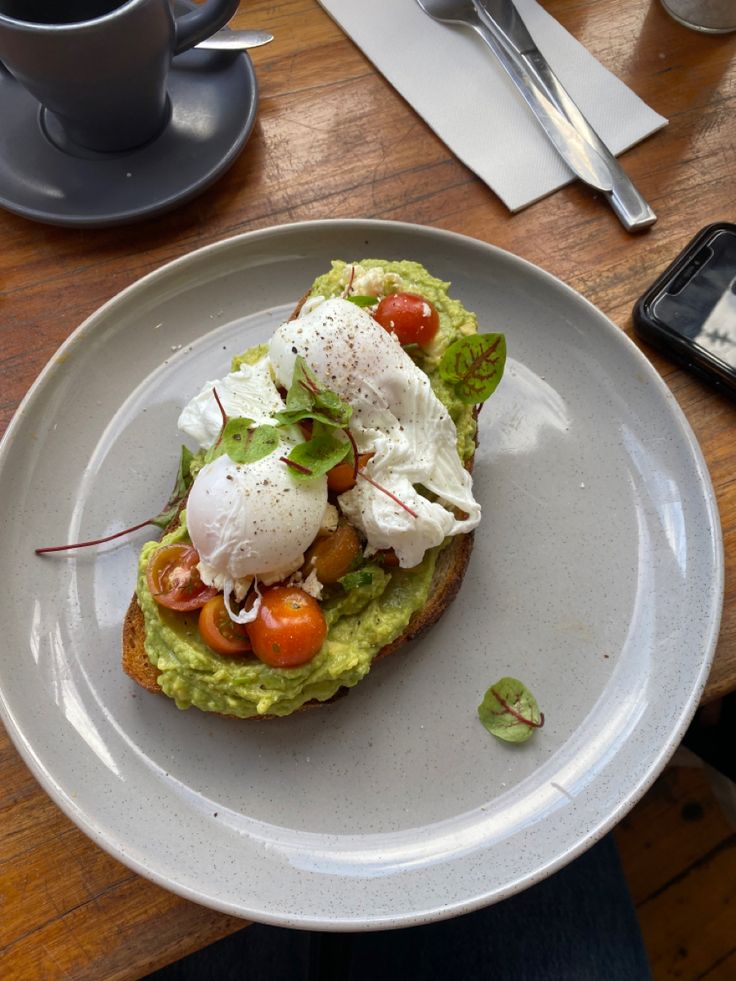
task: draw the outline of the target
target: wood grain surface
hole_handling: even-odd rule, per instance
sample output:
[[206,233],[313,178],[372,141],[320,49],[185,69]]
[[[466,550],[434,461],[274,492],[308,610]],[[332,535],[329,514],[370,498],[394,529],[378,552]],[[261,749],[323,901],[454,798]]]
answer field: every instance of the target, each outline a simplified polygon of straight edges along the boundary
[[[668,127],[624,155],[623,163],[659,216],[656,226],[640,236],[628,235],[596,194],[577,183],[512,216],[490,190],[461,165],[313,0],[252,1],[242,5],[234,25],[271,28],[277,40],[252,54],[260,85],[260,112],[252,138],[230,171],[198,199],[161,218],[117,229],[73,230],[41,225],[0,210],[0,330],[0,433],[5,429],[24,394],[62,341],[98,306],[143,275],[190,250],[243,231],[303,219],[362,217],[403,220],[460,232],[501,247],[539,265],[577,290],[630,335],[632,303],[700,227],[715,220],[735,220],[736,35],[702,36],[680,27],[650,0],[546,0],[545,7],[606,66],[670,121]],[[0,976],[6,979],[134,979],[241,926],[242,922],[189,904],[133,874],[86,839],[46,798],[0,729]],[[699,438],[715,486],[723,527],[726,562],[726,596],[720,639],[705,697],[708,701],[736,688],[736,407],[648,350]]]
[[698,765],[697,757],[677,756],[637,806],[616,828],[614,833],[646,947],[654,981],[732,981],[736,975],[736,813],[729,814],[717,797],[721,784],[708,769]]

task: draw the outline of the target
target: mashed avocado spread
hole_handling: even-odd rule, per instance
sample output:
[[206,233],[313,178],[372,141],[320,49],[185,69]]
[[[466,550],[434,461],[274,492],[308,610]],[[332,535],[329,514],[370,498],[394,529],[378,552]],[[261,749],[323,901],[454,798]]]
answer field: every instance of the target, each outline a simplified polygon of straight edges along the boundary
[[[248,655],[241,659],[221,657],[204,644],[197,629],[197,614],[174,613],[158,605],[147,588],[146,569],[151,555],[162,542],[154,541],[144,544],[139,560],[137,595],[146,626],[146,653],[157,670],[160,688],[182,709],[194,705],[200,709],[244,718],[262,715],[287,716],[309,700],[329,700],[339,688],[355,686],[368,672],[375,654],[402,633],[415,612],[426,604],[438,554],[443,546],[428,551],[420,564],[412,569],[373,569],[372,581],[345,592],[339,587],[321,603],[328,627],[325,643],[311,662],[296,668],[275,669]],[[364,260],[352,266],[340,261],[333,262],[331,271],[316,280],[309,295],[325,297],[342,296],[353,268],[355,291],[372,295],[370,285],[378,283],[382,292],[414,291],[432,302],[439,313],[440,329],[428,349],[406,349],[428,376],[438,398],[445,404],[458,430],[458,452],[465,461],[474,452],[475,422],[473,407],[457,401],[436,370],[442,354],[455,339],[478,332],[476,317],[446,293],[449,285],[431,276],[420,264],[408,261]],[[186,511],[182,511],[179,527],[162,539],[163,543],[187,541]],[[247,352],[234,363],[249,359]]]

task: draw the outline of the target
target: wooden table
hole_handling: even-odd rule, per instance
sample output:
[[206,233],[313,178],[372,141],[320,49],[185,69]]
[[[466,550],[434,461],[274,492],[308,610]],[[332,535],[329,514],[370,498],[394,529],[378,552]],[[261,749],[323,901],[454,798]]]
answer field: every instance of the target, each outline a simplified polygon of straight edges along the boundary
[[[193,249],[246,230],[303,219],[362,217],[404,220],[460,232],[505,248],[539,265],[578,290],[630,334],[632,302],[701,226],[720,219],[736,219],[734,119],[736,115],[736,35],[708,38],[681,28],[651,0],[547,0],[545,6],[606,66],[670,121],[669,126],[625,155],[624,164],[659,216],[658,224],[640,237],[629,236],[591,191],[576,183],[512,217],[492,192],[461,165],[312,0],[290,0],[280,4],[248,0],[235,24],[272,28],[277,40],[252,54],[261,86],[260,115],[250,142],[231,170],[201,197],[160,219],[112,230],[71,230],[36,224],[0,211],[2,308],[0,431],[4,431],[23,395],[61,342],[100,304],[144,274]],[[136,978],[242,926],[243,922],[190,904],[143,880],[93,845],[49,802],[0,730],[0,975],[5,979]],[[685,373],[647,351],[685,412],[702,446],[718,496],[726,550],[726,598],[720,639],[705,698],[710,701],[736,688],[736,408]]]

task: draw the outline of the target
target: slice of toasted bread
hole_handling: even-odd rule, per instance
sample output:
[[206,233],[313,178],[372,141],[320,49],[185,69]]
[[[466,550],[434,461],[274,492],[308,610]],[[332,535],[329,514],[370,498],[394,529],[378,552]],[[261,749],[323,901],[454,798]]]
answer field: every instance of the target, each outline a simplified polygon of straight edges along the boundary
[[[473,533],[456,536],[441,552],[436,564],[426,604],[413,615],[403,632],[377,652],[373,659],[375,661],[394,653],[416,638],[439,619],[457,594],[466,571],[473,545]],[[122,649],[122,663],[124,671],[141,686],[150,692],[164,694],[158,682],[158,671],[151,662],[145,649],[145,621],[135,593],[128,607],[123,626]],[[331,698],[323,702],[315,700],[309,701],[296,710],[298,712],[328,704],[349,692],[348,688],[342,688]],[[297,317],[309,293],[306,293],[297,304],[290,319]],[[173,530],[178,524],[178,512],[165,531]],[[265,715],[251,717],[251,719],[269,720],[278,716]],[[466,468],[471,471],[474,457],[466,461]]]

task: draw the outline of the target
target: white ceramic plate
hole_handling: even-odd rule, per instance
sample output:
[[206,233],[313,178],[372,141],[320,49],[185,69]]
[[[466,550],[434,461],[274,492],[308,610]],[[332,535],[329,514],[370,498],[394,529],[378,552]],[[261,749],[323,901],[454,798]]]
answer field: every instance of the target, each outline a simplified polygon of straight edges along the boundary
[[[76,331],[40,377],[8,430],[0,460],[3,543],[0,566],[4,658],[0,662],[2,717],[24,758],[51,797],[92,839],[142,875],[212,908],[270,923],[327,929],[363,929],[414,924],[458,914],[513,894],[563,865],[609,829],[643,793],[674,750],[698,702],[717,636],[722,595],[722,550],[716,506],[703,459],[685,419],[655,372],[622,332],[577,294],[534,266],[485,244],[433,229],[384,222],[340,221],[287,225],[227,240],[171,263],[115,297]],[[413,257],[453,284],[453,292],[479,314],[483,328],[506,331],[511,361],[501,387],[484,408],[474,482],[485,511],[470,568],[457,600],[427,637],[379,666],[346,698],[323,710],[265,724],[243,724],[187,710],[137,688],[119,668],[120,627],[133,587],[137,551],[147,532],[88,553],[37,558],[32,547],[101,536],[155,513],[168,495],[178,460],[177,414],[204,380],[223,374],[232,355],[269,335],[331,258]],[[507,673],[522,678],[537,695],[548,722],[526,745],[513,747],[488,736],[475,715],[485,688]]]

